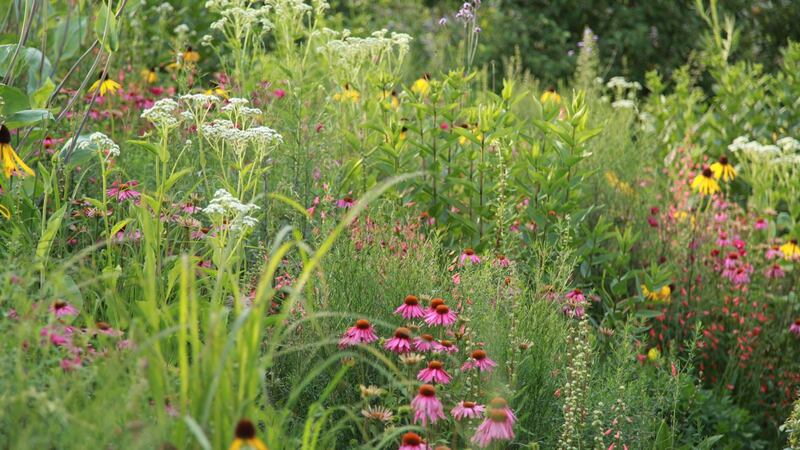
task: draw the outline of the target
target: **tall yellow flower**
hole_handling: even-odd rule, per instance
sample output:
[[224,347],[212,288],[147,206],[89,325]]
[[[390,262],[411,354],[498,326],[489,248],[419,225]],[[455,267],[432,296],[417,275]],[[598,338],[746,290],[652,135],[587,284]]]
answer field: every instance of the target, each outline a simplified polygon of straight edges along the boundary
[[710,168],[706,168],[692,181],[691,186],[692,189],[698,192],[702,195],[710,195],[718,192],[721,190],[718,182],[714,179],[712,170]]
[[557,103],[561,103],[561,96],[553,89],[548,89],[542,93],[540,99],[541,103],[546,103],[550,102]]
[[146,68],[141,70],[141,75],[146,84],[155,84],[158,80],[158,76],[155,68],[150,68]]
[[346,102],[357,103],[360,99],[360,93],[356,90],[352,88],[349,84],[345,84],[342,92],[337,93],[333,96],[333,100],[337,101]]
[[235,430],[235,438],[228,449],[230,450],[250,449],[255,450],[268,450],[267,445],[256,436],[256,429],[253,423],[246,419],[242,419],[237,423]]
[[398,109],[400,105],[400,102],[396,92],[394,90],[390,92],[384,90],[384,99],[388,99],[387,100],[391,109]]
[[99,88],[99,94],[104,97],[106,93],[115,94],[117,90],[121,89],[121,85],[115,81],[111,79],[109,79],[107,74],[104,74],[93,83],[89,89],[89,92],[96,92]]
[[199,52],[195,51],[191,46],[188,46],[183,54],[183,61],[187,62],[188,63],[195,63],[199,62],[200,58],[200,56]]
[[430,84],[429,79],[430,77],[427,73],[420,78],[415,81],[412,85],[411,90],[415,93],[423,96],[427,96],[430,91]]
[[655,361],[659,359],[661,355],[661,352],[655,347],[654,347],[648,350],[647,357],[650,361]]
[[798,240],[792,239],[782,245],[780,248],[781,253],[783,254],[785,259],[789,260],[800,259],[800,246],[798,246]]
[[4,175],[7,178],[20,173],[20,169],[30,175],[35,175],[32,169],[23,162],[16,153],[10,144],[11,140],[10,130],[4,124],[0,126],[0,158],[2,161]]
[[736,173],[734,168],[729,162],[727,156],[722,156],[718,162],[711,164],[710,169],[712,170],[714,177],[718,180],[721,178],[726,182],[734,180]]

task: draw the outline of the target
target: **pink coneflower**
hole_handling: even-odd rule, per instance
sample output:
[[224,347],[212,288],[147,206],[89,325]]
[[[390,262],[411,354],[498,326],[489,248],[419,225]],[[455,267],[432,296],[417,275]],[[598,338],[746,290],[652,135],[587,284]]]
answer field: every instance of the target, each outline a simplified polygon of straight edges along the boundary
[[460,285],[461,279],[460,275],[459,273],[456,273],[452,276],[452,280],[453,284],[457,286]]
[[732,245],[732,241],[729,238],[727,233],[721,230],[718,234],[718,238],[716,242],[717,246],[722,247],[724,247]]
[[422,352],[426,352],[434,350],[437,344],[434,338],[431,334],[422,334],[414,339],[414,346],[416,350]]
[[286,91],[282,89],[278,88],[273,91],[273,95],[277,98],[280,99],[286,96]]
[[430,311],[426,314],[425,319],[426,323],[429,325],[449,326],[456,322],[457,318],[456,314],[450,310],[448,306],[444,304],[441,304],[436,307],[434,311]]
[[785,276],[785,272],[779,264],[774,264],[766,269],[765,268],[764,273],[767,278],[774,279],[782,278]]
[[451,414],[456,420],[469,419],[477,418],[483,414],[485,410],[485,406],[478,404],[474,402],[466,401],[461,401],[451,410]]
[[58,318],[70,316],[74,316],[78,314],[78,309],[68,303],[61,300],[57,300],[49,307],[49,312],[53,314]]
[[429,383],[445,384],[449,383],[452,377],[444,370],[443,365],[440,361],[434,360],[429,362],[427,368],[420,370],[416,378],[422,382]]
[[348,195],[337,201],[336,206],[340,208],[348,208],[352,207],[355,203],[354,199]]
[[141,194],[134,189],[139,184],[137,180],[132,180],[125,183],[121,183],[118,181],[114,181],[111,188],[107,190],[108,197],[116,199],[121,202],[126,200],[139,198]]
[[400,315],[407,320],[424,317],[425,316],[425,312],[419,304],[419,300],[416,296],[412,295],[408,295],[404,300],[403,304],[395,310],[395,313]]
[[765,219],[761,218],[757,219],[754,226],[756,230],[763,230],[767,228],[768,224],[768,223]]
[[490,408],[487,414],[487,418],[479,426],[470,441],[476,443],[479,447],[484,448],[490,445],[492,441],[501,440],[510,440],[514,438],[513,423],[507,412],[503,409]]
[[790,325],[789,330],[789,331],[797,336],[800,336],[800,318],[798,318]]
[[466,248],[462,253],[460,257],[460,264],[464,264],[468,260],[473,264],[478,264],[481,262],[480,257],[476,254],[472,248]]
[[74,357],[70,358],[65,358],[60,361],[60,366],[64,371],[68,372],[73,371],[81,367],[82,367],[82,362],[79,356],[75,355]]
[[378,339],[370,322],[364,319],[359,319],[354,326],[349,328],[343,335],[339,343],[339,347],[343,348],[360,344],[365,344],[373,342]]
[[461,369],[464,371],[471,369],[476,368],[481,372],[491,372],[497,364],[492,360],[487,357],[487,353],[483,349],[479,349],[472,352],[471,359],[467,361],[463,364]]
[[566,294],[566,298],[569,300],[577,302],[584,302],[586,299],[581,289],[575,289]]
[[783,258],[783,254],[778,245],[773,245],[767,250],[765,254],[765,258],[768,260],[776,259],[780,259]]
[[724,268],[729,269],[736,268],[739,262],[738,260],[739,256],[736,252],[730,252],[726,257],[723,262],[723,266]]
[[448,354],[456,353],[459,351],[458,347],[454,345],[451,341],[447,340],[442,340],[439,342],[434,344],[434,348],[433,351],[439,353],[450,353]]
[[60,346],[65,346],[70,344],[70,337],[68,336],[68,332],[63,334],[49,327],[43,327],[40,332],[40,336],[47,338],[53,345]]
[[511,262],[505,255],[501,254],[496,256],[496,258],[494,262],[494,265],[499,267],[506,268],[510,266]]
[[414,423],[421,422],[424,427],[428,422],[435,423],[440,419],[445,419],[442,404],[436,396],[436,388],[430,384],[424,384],[419,388],[418,395],[411,401],[411,406],[414,410]]
[[394,337],[386,341],[384,345],[384,348],[390,351],[401,354],[411,352],[412,349],[411,332],[408,328],[400,327],[395,330]]
[[400,446],[398,450],[430,450],[430,446],[418,435],[412,432],[408,432],[403,435]]
[[501,409],[506,412],[508,418],[512,425],[516,423],[517,417],[513,411],[510,408],[507,401],[502,397],[495,397],[489,402],[489,407],[493,409]]
[[101,334],[112,336],[120,336],[124,333],[122,331],[113,329],[110,324],[100,321],[95,323],[96,327],[94,331],[94,335]]

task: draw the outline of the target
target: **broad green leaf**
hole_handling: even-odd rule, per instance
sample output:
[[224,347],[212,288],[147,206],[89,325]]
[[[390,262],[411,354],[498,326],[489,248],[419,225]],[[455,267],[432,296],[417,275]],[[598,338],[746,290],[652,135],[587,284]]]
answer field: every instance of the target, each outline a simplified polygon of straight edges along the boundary
[[52,114],[47,110],[43,109],[36,109],[34,110],[25,110],[17,111],[13,114],[7,115],[5,124],[9,129],[13,129],[36,124],[45,120],[52,120],[53,118]]
[[53,242],[59,230],[68,205],[65,204],[50,217],[44,232],[40,238],[36,248],[35,256],[39,267],[43,268],[50,251]]
[[44,108],[46,105],[48,100],[52,94],[56,86],[49,77],[45,79],[43,84],[30,95],[31,106],[34,108]]
[[109,5],[107,4],[99,8],[95,23],[95,33],[97,38],[109,53],[113,53],[117,51],[119,47],[117,21],[115,16]]
[[19,89],[12,86],[8,86],[0,83],[0,97],[3,97],[4,104],[2,113],[7,117],[18,111],[30,109],[30,103],[26,94]]

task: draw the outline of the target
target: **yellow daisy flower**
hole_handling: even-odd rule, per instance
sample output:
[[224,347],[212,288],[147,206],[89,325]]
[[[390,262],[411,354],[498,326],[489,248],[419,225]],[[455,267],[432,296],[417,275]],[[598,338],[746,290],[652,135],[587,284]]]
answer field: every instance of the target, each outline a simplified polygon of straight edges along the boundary
[[541,103],[546,103],[550,102],[557,103],[561,103],[561,96],[553,89],[548,89],[542,93],[540,99]]
[[650,361],[654,361],[658,360],[661,355],[660,351],[657,348],[653,347],[648,351],[647,356],[647,357]]
[[400,102],[398,97],[396,91],[384,91],[383,96],[384,94],[384,99],[387,99],[390,107],[393,109],[398,109],[400,105]]
[[257,437],[255,425],[250,421],[246,419],[242,419],[237,423],[235,430],[235,438],[228,449],[230,450],[250,449],[255,450],[268,450],[266,444]]
[[400,131],[399,136],[399,140],[401,140],[401,141],[406,139],[407,135],[408,128],[405,126],[403,126]]
[[336,101],[356,103],[360,100],[360,93],[356,90],[351,88],[350,84],[345,84],[343,91],[334,95],[333,99]]
[[13,175],[20,173],[20,169],[32,176],[35,175],[32,169],[23,162],[16,153],[10,144],[11,140],[11,136],[9,130],[4,124],[0,126],[0,160],[2,160],[3,170],[5,177],[9,178]]
[[158,80],[158,76],[155,68],[146,68],[141,71],[141,75],[146,84],[155,84]]
[[713,176],[713,172],[710,168],[706,168],[692,181],[691,186],[692,189],[698,192],[702,195],[710,195],[718,192],[721,190],[719,185]]
[[183,54],[183,60],[188,63],[195,63],[199,62],[200,58],[200,56],[199,52],[195,51],[190,45]]
[[430,91],[430,84],[429,79],[430,77],[427,73],[420,78],[415,81],[412,85],[411,90],[415,93],[423,96],[427,96]]
[[722,156],[718,162],[711,164],[710,169],[712,170],[714,177],[718,180],[721,178],[726,182],[734,180],[736,173],[734,168],[729,162],[727,156]]
[[104,97],[107,93],[114,94],[122,87],[119,83],[111,79],[109,79],[107,74],[104,74],[97,80],[93,83],[89,89],[89,92],[96,92],[99,88],[99,95]]
[[800,259],[800,246],[798,246],[798,240],[792,239],[785,243],[779,248],[781,252],[786,260]]
[[228,98],[228,94],[226,90],[218,86],[213,88],[205,90],[205,95],[216,95],[223,98],[227,99]]

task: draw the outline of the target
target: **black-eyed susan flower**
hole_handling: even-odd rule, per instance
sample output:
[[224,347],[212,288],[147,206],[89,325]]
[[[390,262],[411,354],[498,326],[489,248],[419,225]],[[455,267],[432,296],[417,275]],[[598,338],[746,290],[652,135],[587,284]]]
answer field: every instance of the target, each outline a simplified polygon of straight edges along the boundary
[[710,168],[706,168],[692,181],[691,186],[692,189],[698,192],[702,195],[711,195],[720,191],[720,186],[714,178],[714,174]]
[[561,102],[561,97],[555,90],[551,88],[543,92],[540,98],[541,103],[546,103],[551,102],[557,104]]
[[407,137],[408,127],[404,126],[400,129],[399,138],[400,141],[405,140]]
[[359,92],[346,83],[343,90],[333,96],[333,100],[338,101],[355,103],[359,101],[361,96]]
[[419,95],[423,96],[427,96],[430,91],[430,81],[429,83],[430,75],[426,74],[414,82],[411,87],[411,91]]
[[122,87],[118,82],[109,78],[107,73],[104,73],[93,83],[89,89],[89,92],[96,92],[99,88],[99,95],[104,96],[108,93],[113,94]]
[[727,156],[722,156],[718,162],[711,164],[710,168],[712,171],[714,176],[717,180],[721,179],[726,182],[734,180],[736,173],[734,167],[729,162]]
[[250,420],[242,419],[237,424],[235,430],[235,438],[228,450],[252,449],[255,450],[268,450],[267,445],[256,436],[256,429],[254,424]]
[[798,246],[798,240],[792,239],[780,246],[780,251],[786,260],[800,259],[800,246]]
[[191,46],[188,46],[183,54],[183,61],[187,62],[188,63],[195,63],[199,62],[200,58],[200,56],[199,52],[195,51]]
[[390,92],[384,90],[384,98],[388,103],[389,107],[392,109],[398,109],[400,105],[400,102],[397,94],[394,90]]
[[222,98],[228,99],[228,95],[227,91],[223,88],[219,86],[217,86],[210,89],[207,89],[205,92],[206,95],[216,95]]
[[23,162],[16,153],[10,143],[11,141],[11,135],[9,129],[4,125],[0,125],[0,159],[2,160],[4,175],[7,178],[20,173],[20,169],[25,172],[31,175],[35,175],[32,169]]
[[154,67],[142,69],[141,74],[142,78],[146,84],[155,84],[158,80],[158,76]]

